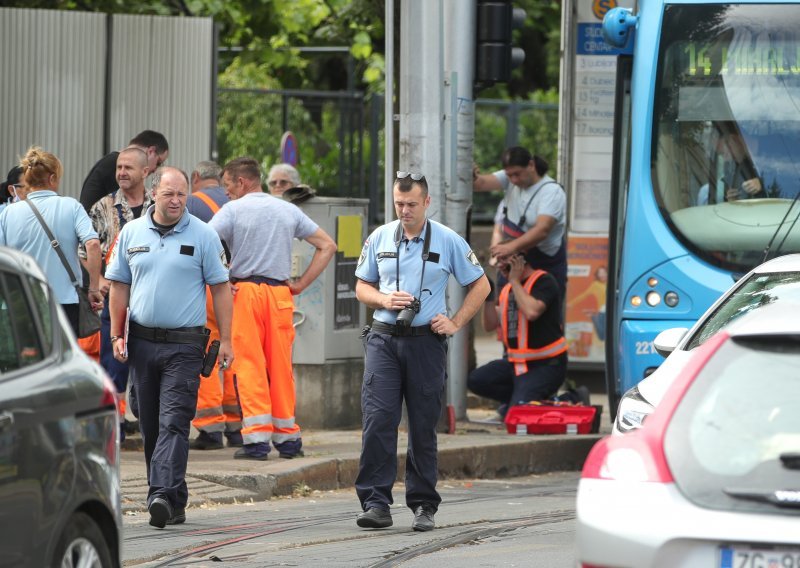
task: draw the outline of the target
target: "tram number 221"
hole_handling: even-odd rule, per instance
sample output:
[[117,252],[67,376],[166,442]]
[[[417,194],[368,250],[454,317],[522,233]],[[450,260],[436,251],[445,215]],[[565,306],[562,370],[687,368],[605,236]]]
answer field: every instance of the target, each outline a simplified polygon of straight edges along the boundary
[[637,341],[635,345],[636,349],[636,355],[646,355],[655,354],[656,352],[653,341]]

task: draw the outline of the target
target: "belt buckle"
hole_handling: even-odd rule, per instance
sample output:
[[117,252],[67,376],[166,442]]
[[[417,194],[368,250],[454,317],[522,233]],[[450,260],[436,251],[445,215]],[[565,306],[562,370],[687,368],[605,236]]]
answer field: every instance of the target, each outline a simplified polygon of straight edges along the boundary
[[168,330],[163,328],[154,328],[154,342],[167,342]]

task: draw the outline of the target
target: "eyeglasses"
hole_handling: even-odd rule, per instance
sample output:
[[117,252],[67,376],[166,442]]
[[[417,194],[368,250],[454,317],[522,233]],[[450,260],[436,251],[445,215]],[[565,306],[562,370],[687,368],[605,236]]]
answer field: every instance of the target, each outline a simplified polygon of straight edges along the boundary
[[279,179],[281,180],[271,180],[268,182],[268,186],[272,188],[276,187],[278,186],[291,185],[292,181],[284,179]]
[[409,177],[414,181],[419,181],[425,178],[424,174],[409,172],[401,171],[397,171],[396,174],[397,179],[400,180]]
[[13,188],[14,192],[20,191],[24,190],[24,185],[20,184],[12,184],[8,186],[12,188]]

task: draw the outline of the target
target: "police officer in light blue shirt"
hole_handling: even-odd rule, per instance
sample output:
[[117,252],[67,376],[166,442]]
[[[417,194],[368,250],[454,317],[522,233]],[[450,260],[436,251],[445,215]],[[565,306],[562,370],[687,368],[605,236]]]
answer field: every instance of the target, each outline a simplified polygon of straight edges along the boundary
[[[111,285],[109,298],[113,354],[122,363],[130,359],[131,392],[136,395],[132,406],[140,421],[148,474],[148,507],[151,525],[159,528],[184,522],[188,494],[185,478],[188,457],[190,424],[195,414],[199,381],[208,335],[203,331],[206,320],[206,284],[210,287],[220,333],[219,357],[223,369],[232,362],[231,333],[232,299],[222,245],[215,231],[185,211],[188,194],[188,177],[175,167],[158,169],[152,178],[154,203],[142,217],[126,224],[120,233],[106,272]],[[127,352],[125,339],[126,313],[129,309]]]
[[[383,528],[393,525],[389,508],[392,502],[392,487],[397,475],[397,433],[404,399],[408,413],[409,434],[406,467],[406,504],[414,513],[413,530],[426,531],[434,528],[434,516],[441,501],[437,490],[437,449],[436,426],[441,413],[446,374],[446,337],[453,334],[469,322],[489,293],[490,287],[484,272],[466,241],[449,228],[425,218],[430,201],[426,179],[420,175],[399,171],[392,190],[398,219],[375,230],[364,245],[356,271],[356,293],[359,300],[376,311],[371,329],[364,329],[365,369],[362,391],[363,432],[362,451],[356,489],[363,511],[357,518],[358,527]],[[462,306],[452,317],[447,314],[445,291],[450,275],[469,289]]]

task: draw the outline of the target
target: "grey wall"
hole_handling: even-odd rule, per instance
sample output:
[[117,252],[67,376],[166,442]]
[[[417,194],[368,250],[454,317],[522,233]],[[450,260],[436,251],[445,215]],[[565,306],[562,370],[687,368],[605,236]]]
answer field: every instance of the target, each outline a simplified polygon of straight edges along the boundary
[[[57,155],[64,162],[65,172],[60,193],[77,198],[84,178],[94,163],[107,152],[124,147],[130,138],[145,128],[165,133],[170,145],[169,163],[190,171],[197,162],[210,157],[212,126],[213,21],[208,18],[180,18],[116,15],[60,11],[0,8],[0,76],[3,80],[0,110],[0,173],[3,177],[30,145],[36,144]],[[109,56],[111,69],[107,75]]]

